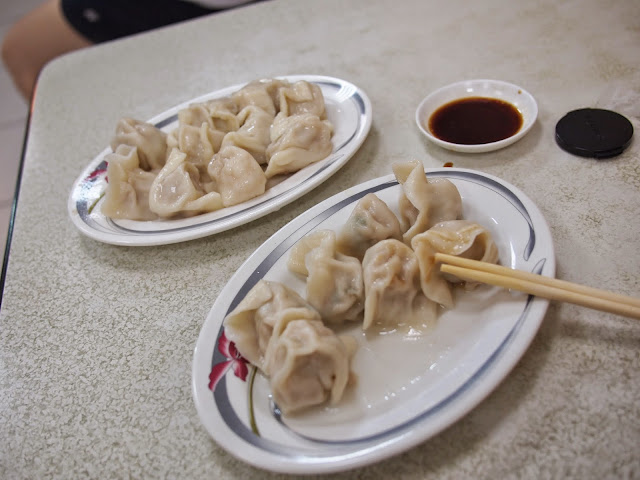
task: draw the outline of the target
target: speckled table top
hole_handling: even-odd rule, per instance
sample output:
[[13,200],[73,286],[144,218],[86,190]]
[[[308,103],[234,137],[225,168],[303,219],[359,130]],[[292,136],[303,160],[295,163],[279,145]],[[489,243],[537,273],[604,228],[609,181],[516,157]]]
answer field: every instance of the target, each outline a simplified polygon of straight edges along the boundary
[[[640,295],[640,149],[637,139],[619,156],[606,162],[574,156],[559,149],[554,140],[554,124],[568,111],[582,107],[611,108],[627,116],[637,132],[640,125],[640,4],[634,0],[528,1],[319,1],[274,0],[77,52],[52,62],[41,75],[33,107],[0,313],[0,478],[280,478],[249,466],[225,452],[208,435],[198,419],[191,393],[191,364],[195,343],[208,311],[231,275],[266,238],[308,208],[348,187],[390,173],[389,162],[419,158],[428,167],[440,167],[446,162],[495,175],[523,190],[540,208],[551,228],[556,250],[558,277],[636,296]],[[68,218],[66,203],[73,182],[88,162],[108,144],[116,121],[125,114],[143,120],[198,95],[257,78],[302,73],[328,75],[354,82],[370,96],[374,113],[372,130],[357,154],[327,182],[281,210],[242,227],[202,239],[167,246],[127,248],[99,243],[80,234]],[[475,409],[440,434],[393,458],[336,476],[340,478],[639,478],[640,470],[640,322],[567,304],[552,303],[533,343],[508,377]],[[449,152],[427,142],[414,125],[414,109],[425,95],[442,85],[469,78],[494,78],[520,84],[535,96],[539,107],[538,122],[520,142],[497,152],[472,155]]]

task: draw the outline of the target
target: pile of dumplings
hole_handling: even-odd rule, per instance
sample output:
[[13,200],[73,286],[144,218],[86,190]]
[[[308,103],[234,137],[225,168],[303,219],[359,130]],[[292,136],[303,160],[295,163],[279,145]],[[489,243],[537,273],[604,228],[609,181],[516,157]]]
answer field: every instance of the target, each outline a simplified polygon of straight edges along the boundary
[[278,79],[265,79],[251,82],[227,97],[192,104],[178,112],[178,127],[168,134],[150,124],[127,118],[120,119],[111,143],[112,152],[106,156],[108,185],[101,209],[106,217],[141,221],[189,216],[217,210],[244,202],[260,195],[286,176],[327,157],[332,151],[333,126],[327,119],[324,99],[320,86],[306,81],[290,82]]
[[269,377],[274,400],[283,413],[293,413],[327,402],[335,406],[355,376],[351,369],[351,359],[357,349],[354,337],[336,334],[332,328],[351,322],[360,322],[363,330],[368,333],[398,330],[414,333],[424,331],[435,322],[439,309],[454,307],[453,289],[457,283],[469,288],[475,286],[441,273],[435,261],[435,253],[444,253],[492,263],[498,262],[498,250],[489,231],[479,224],[462,219],[462,201],[458,188],[448,179],[428,179],[420,161],[393,164],[393,171],[402,188],[398,201],[399,218],[376,194],[370,193],[359,200],[347,221],[338,232],[331,230],[315,231],[300,240],[291,250],[287,265],[290,271],[306,280],[304,298],[287,286],[277,282],[260,280],[240,303],[224,320],[225,333],[245,358]]

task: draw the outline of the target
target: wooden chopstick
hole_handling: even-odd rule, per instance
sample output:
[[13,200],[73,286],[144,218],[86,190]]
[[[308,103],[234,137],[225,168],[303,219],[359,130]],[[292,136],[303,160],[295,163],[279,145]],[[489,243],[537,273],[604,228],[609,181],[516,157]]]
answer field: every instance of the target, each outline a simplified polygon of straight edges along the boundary
[[440,253],[436,253],[435,261],[441,263],[440,270],[444,273],[448,273],[464,280],[480,282],[520,291],[544,298],[571,303],[602,311],[640,319],[640,299],[586,286],[489,263],[467,259]]

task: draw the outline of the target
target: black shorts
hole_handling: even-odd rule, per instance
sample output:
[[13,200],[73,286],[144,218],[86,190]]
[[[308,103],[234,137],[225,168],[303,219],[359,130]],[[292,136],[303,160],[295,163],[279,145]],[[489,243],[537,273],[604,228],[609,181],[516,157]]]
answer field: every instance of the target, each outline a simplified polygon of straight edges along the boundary
[[93,43],[99,43],[138,33],[220,11],[184,1],[176,0],[60,0],[63,15],[75,30]]

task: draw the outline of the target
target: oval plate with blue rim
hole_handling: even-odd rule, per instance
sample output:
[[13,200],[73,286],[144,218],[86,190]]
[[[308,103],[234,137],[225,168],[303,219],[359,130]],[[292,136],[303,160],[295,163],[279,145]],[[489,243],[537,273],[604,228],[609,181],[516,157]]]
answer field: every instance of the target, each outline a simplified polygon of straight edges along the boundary
[[[105,156],[111,152],[111,148],[106,148],[91,162],[74,183],[68,201],[68,212],[75,226],[84,234],[96,240],[111,244],[131,246],[148,246],[175,243],[203,237],[231,229],[255,220],[280,209],[324,182],[347,162],[361,146],[369,132],[372,121],[371,103],[367,95],[355,85],[337,78],[314,75],[293,75],[277,77],[291,82],[305,80],[319,85],[324,96],[328,120],[333,124],[334,130],[332,138],[333,151],[327,158],[306,167],[288,177],[258,197],[234,206],[188,218],[150,221],[114,220],[101,213],[101,204],[107,184]],[[235,85],[190,100],[174,107],[147,121],[168,133],[177,127],[177,112],[191,104],[228,96],[244,85]]]
[[[336,472],[370,464],[406,450],[442,431],[479,404],[508,374],[524,353],[536,334],[548,307],[548,300],[484,285],[470,291],[457,291],[455,308],[443,311],[433,328],[422,335],[409,337],[398,332],[379,336],[364,335],[360,325],[349,326],[341,332],[353,335],[360,344],[351,364],[358,379],[338,405],[320,407],[292,417],[282,416],[272,402],[268,380],[245,362],[224,335],[223,319],[260,279],[279,281],[304,295],[304,282],[289,271],[286,265],[291,247],[304,236],[318,229],[340,229],[361,197],[369,193],[377,194],[398,215],[398,197],[402,188],[391,175],[356,186],[330,198],[301,215],[277,232],[251,255],[221,291],[203,325],[193,356],[192,388],[197,411],[207,431],[225,449],[238,458],[254,466],[272,471],[299,474]],[[426,170],[429,178],[447,178],[457,186],[463,201],[463,217],[477,222],[489,229],[499,248],[500,264],[552,277],[556,274],[554,248],[549,228],[539,209],[523,192],[498,178],[476,171],[453,168]]]

